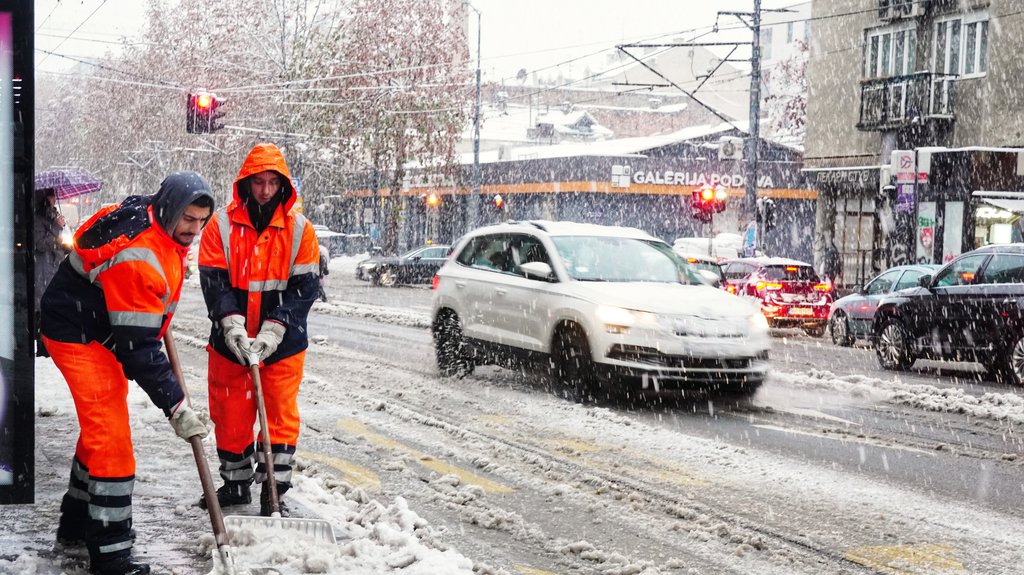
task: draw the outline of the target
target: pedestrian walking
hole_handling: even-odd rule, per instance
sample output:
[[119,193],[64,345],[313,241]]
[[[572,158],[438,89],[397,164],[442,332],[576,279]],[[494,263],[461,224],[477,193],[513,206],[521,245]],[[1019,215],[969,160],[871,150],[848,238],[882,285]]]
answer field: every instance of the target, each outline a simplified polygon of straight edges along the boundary
[[[249,152],[233,185],[233,201],[218,213],[201,237],[199,262],[200,282],[212,324],[210,340],[208,377],[210,414],[214,425],[223,484],[216,492],[221,507],[250,503],[252,482],[262,483],[261,515],[271,515],[262,441],[269,441],[273,459],[272,468],[280,497],[290,488],[299,428],[297,397],[307,345],[307,315],[318,294],[319,248],[312,224],[293,209],[297,196],[283,154],[274,144],[259,144]],[[258,355],[260,376],[269,424],[269,438],[258,435],[255,444],[253,430],[257,415],[257,402],[249,367],[249,353]],[[200,499],[200,507],[206,507],[206,499]],[[282,502],[282,515],[287,514]]]
[[80,427],[68,489],[62,500],[57,536],[59,546],[87,546],[91,572],[100,575],[145,575],[150,567],[133,559],[132,496],[135,478],[135,464],[127,403],[128,379],[136,381],[165,415],[174,431],[186,441],[193,436],[205,437],[209,431],[187,402],[160,344],[179,299],[183,280],[183,261],[189,245],[212,215],[215,202],[207,182],[195,172],[178,172],[167,177],[153,196],[130,196],[119,204],[102,209],[77,230],[74,249],[60,265],[41,300],[42,337],[48,351],[70,387]]
[[318,280],[319,284],[319,290],[318,294],[319,298],[322,302],[327,302],[328,300],[325,288],[325,276],[329,274],[329,269],[330,255],[327,246],[319,245],[319,276]]
[[67,222],[57,208],[56,191],[52,188],[36,190],[37,201],[35,206],[33,228],[33,248],[35,276],[34,284],[36,356],[48,356],[40,335],[40,305],[43,293],[52,278],[57,271],[58,267],[69,251],[69,248],[63,245],[61,236]]
[[832,284],[835,287],[839,285],[839,281],[842,271],[842,260],[841,255],[834,241],[831,237],[823,255],[822,273]]

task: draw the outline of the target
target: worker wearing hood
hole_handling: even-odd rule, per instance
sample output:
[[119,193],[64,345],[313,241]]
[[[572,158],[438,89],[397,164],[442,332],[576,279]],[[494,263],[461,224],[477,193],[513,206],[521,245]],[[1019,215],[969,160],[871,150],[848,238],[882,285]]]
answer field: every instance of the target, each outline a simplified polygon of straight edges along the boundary
[[[269,441],[273,459],[271,466],[281,496],[290,488],[299,428],[297,397],[307,345],[307,315],[318,293],[319,249],[312,225],[294,207],[297,195],[282,153],[274,144],[258,144],[248,154],[234,183],[233,200],[204,231],[200,246],[199,267],[202,290],[213,325],[210,336],[208,377],[210,414],[215,427],[221,476],[226,483],[216,491],[221,507],[249,503],[251,482],[263,483],[261,514],[270,516],[267,484],[267,467],[261,446],[263,441]],[[259,435],[255,444],[253,431],[257,416],[257,401],[249,369],[250,353],[257,356],[269,427],[269,439]]]
[[188,247],[212,215],[215,201],[206,180],[191,171],[169,175],[153,196],[132,196],[95,214],[76,232],[73,250],[61,264],[41,299],[41,333],[47,350],[69,384],[80,426],[68,489],[63,498],[57,540],[63,546],[87,545],[91,571],[100,575],[145,575],[150,567],[133,559],[132,505],[135,465],[127,402],[128,379],[136,381],[164,413],[176,433],[184,439],[208,434],[206,427],[184,400],[184,393],[160,345],[179,299],[183,280],[184,260]]

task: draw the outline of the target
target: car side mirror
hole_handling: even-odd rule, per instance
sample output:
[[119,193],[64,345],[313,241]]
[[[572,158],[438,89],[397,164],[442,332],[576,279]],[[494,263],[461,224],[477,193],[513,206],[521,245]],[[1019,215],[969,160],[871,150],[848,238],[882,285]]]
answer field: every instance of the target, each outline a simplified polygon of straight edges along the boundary
[[928,274],[923,275],[918,277],[917,282],[918,286],[926,288],[930,288],[932,279],[932,275]]
[[553,279],[553,271],[549,263],[536,261],[534,262],[528,262],[520,265],[520,268],[528,278],[533,278],[545,280]]
[[700,279],[710,286],[718,288],[721,287],[721,281],[717,274],[709,270],[703,269],[699,269],[697,273]]

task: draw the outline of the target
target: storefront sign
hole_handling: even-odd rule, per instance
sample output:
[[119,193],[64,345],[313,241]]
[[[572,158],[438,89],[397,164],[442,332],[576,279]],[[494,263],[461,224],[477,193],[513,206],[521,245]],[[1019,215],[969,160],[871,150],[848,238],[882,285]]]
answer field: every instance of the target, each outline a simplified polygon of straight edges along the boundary
[[[656,171],[638,170],[632,173],[632,183],[699,187],[705,185],[741,188],[746,186],[746,176],[735,174],[709,173],[666,170],[667,171]],[[775,188],[772,176],[766,174],[758,177],[758,188]],[[613,165],[613,177],[615,169]]]
[[859,187],[877,187],[879,183],[879,172],[878,168],[855,168],[853,169],[830,169],[817,171],[809,170],[807,171],[813,183],[819,185],[847,185]]
[[913,213],[914,209],[914,199],[915,197],[913,184],[899,184],[897,187],[897,192],[895,210],[898,213]]

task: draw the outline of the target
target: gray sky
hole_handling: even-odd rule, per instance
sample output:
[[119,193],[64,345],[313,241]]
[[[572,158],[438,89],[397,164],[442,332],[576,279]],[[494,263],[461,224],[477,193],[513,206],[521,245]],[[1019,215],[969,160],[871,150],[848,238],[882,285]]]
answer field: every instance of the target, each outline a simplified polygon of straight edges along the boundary
[[[750,11],[754,0],[473,0],[472,4],[481,12],[482,65],[485,81],[498,81],[522,68],[532,71],[544,68],[539,74],[556,75],[559,70],[549,67],[604,50],[613,50],[616,44],[638,41],[676,32],[688,38],[696,28],[703,32],[712,25],[718,10]],[[36,68],[45,71],[65,71],[76,62],[56,55],[47,55],[43,50],[77,58],[102,55],[107,50],[116,50],[120,37],[138,38],[148,4],[147,0],[36,0]],[[604,54],[598,54],[586,60],[577,60],[560,68],[565,76],[580,76],[588,63],[595,72],[604,62]],[[476,55],[476,15],[471,11],[470,42],[472,56]],[[763,0],[764,8],[775,8],[792,4],[797,0]],[[722,17],[722,28],[739,26],[735,17]],[[734,30],[732,39],[743,40],[750,37]]]

